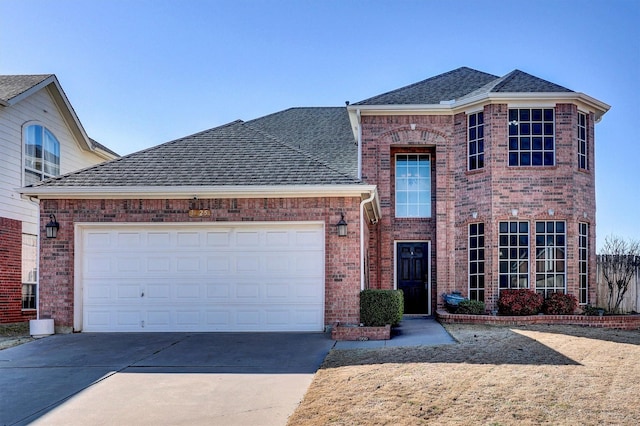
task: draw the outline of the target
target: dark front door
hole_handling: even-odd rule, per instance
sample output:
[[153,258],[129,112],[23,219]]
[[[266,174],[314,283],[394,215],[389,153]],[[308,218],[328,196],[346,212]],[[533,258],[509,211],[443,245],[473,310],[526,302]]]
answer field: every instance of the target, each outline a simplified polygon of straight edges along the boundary
[[429,312],[428,305],[428,267],[429,263],[428,254],[428,242],[404,242],[397,244],[397,288],[403,290],[404,294],[404,308],[406,314],[424,314]]

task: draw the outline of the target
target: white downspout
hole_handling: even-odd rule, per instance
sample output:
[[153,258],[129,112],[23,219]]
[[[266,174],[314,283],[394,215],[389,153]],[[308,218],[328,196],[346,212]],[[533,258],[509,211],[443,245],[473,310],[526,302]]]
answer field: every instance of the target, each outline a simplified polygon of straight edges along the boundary
[[360,109],[357,109],[356,112],[358,126],[357,133],[358,156],[358,174],[357,176],[360,181],[362,178],[362,135],[361,114]]
[[40,251],[41,249],[40,244],[41,232],[40,209],[40,201],[37,197],[34,202],[33,197],[29,197],[28,201],[35,204],[37,208],[37,213],[36,217],[37,229],[36,237],[37,245],[36,268],[37,273],[36,276],[36,319],[39,320],[40,318],[40,260]]
[[360,202],[360,250],[361,280],[361,290],[365,290],[365,269],[364,271],[365,263],[365,238],[364,218],[365,214],[364,209],[365,204],[373,201],[375,197],[375,191],[371,193],[370,197]]

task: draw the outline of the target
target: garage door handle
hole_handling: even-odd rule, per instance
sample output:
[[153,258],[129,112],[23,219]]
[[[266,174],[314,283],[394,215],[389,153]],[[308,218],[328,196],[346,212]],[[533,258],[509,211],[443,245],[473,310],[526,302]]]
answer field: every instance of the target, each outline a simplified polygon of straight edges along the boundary
[[141,297],[144,297],[144,292],[142,292],[141,295]]

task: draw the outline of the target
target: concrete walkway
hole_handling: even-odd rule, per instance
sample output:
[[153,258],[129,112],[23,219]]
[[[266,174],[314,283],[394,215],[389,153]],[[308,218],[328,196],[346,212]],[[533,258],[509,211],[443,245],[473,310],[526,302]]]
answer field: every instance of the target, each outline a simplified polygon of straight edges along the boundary
[[390,341],[333,342],[327,333],[85,333],[50,336],[0,351],[0,425],[24,425],[31,424],[54,425],[161,425],[284,425],[304,396],[318,368],[331,349],[374,348],[403,346],[441,345],[455,342],[441,325],[431,318],[406,316]]
[[455,341],[444,328],[441,324],[431,317],[416,315],[405,315],[399,327],[392,329],[392,337],[390,340],[368,341],[343,341],[337,342],[333,349],[348,349],[393,347],[410,346],[428,346],[441,345],[455,343]]

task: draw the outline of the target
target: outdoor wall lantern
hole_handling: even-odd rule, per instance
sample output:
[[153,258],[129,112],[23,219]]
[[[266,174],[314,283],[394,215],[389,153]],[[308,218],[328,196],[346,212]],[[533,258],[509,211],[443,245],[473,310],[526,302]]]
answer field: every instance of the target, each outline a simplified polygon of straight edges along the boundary
[[338,236],[342,237],[347,236],[347,224],[345,220],[344,219],[344,215],[345,214],[341,213],[341,219],[336,225]]
[[48,217],[50,218],[49,224],[48,222],[45,228],[46,228],[46,237],[49,238],[56,238],[59,227],[59,223],[56,220],[56,216],[52,214]]

